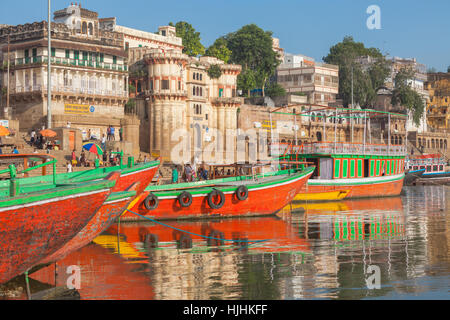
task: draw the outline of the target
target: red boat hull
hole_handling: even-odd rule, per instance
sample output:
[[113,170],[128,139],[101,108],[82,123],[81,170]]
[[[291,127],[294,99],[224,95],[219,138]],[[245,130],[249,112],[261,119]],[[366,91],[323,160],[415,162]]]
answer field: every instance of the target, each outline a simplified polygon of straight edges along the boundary
[[137,186],[136,191],[138,195],[142,193],[152,181],[153,178],[159,167],[159,165],[154,165],[156,166],[152,167],[125,174],[121,174],[115,186],[111,192],[119,192],[125,190],[133,184],[138,181],[141,183]]
[[110,188],[96,191],[42,201],[18,208],[13,208],[0,212],[0,283],[3,283],[23,273],[35,265],[44,258],[60,248],[77,234],[83,228],[102,205],[110,193]]
[[[234,193],[225,193],[225,203],[223,207],[219,209],[212,209],[208,204],[206,195],[193,196],[192,203],[189,207],[185,208],[181,206],[176,198],[166,199],[160,199],[158,207],[154,210],[150,211],[145,208],[143,201],[148,196],[149,192],[144,192],[130,210],[140,215],[150,217],[153,219],[178,219],[223,217],[252,216],[270,215],[275,213],[291,201],[310,177],[312,173],[310,173],[284,184],[275,185],[269,188],[250,189],[247,200],[239,201],[236,197]],[[144,220],[144,219],[130,212],[126,211],[121,217],[122,221]]]
[[113,224],[116,219],[123,213],[132,199],[129,198],[118,201],[106,202],[82,230],[71,240],[65,245],[54,253],[40,262],[39,264],[47,264],[62,259],[69,254],[76,251],[90,243],[94,239]]

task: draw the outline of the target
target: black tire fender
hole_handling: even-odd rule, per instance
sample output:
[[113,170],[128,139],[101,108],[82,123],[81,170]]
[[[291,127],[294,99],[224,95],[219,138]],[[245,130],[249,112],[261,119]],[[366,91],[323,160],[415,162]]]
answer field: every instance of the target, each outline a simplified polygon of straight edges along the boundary
[[[208,204],[212,209],[218,209],[222,208],[225,203],[225,196],[223,192],[219,190],[215,189],[209,193],[207,198]],[[219,196],[220,198],[220,202],[217,204],[214,203],[213,199],[215,196]]]
[[159,203],[159,200],[157,196],[152,193],[150,193],[144,201],[144,207],[148,210],[154,210],[158,207]]
[[249,194],[249,191],[247,187],[243,185],[242,185],[238,187],[235,193],[238,200],[243,201],[244,201],[248,198]]
[[[177,198],[180,205],[185,208],[189,207],[192,203],[193,199],[192,200],[192,195],[188,192],[184,191]],[[184,200],[188,199],[187,200],[187,201]]]

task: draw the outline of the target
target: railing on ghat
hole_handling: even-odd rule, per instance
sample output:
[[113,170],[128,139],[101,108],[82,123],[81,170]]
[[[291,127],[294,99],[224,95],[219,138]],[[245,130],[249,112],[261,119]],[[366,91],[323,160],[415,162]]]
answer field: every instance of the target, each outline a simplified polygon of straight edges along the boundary
[[274,157],[286,156],[288,154],[294,154],[298,155],[305,154],[349,154],[368,155],[391,156],[406,156],[406,147],[402,145],[394,145],[372,144],[350,143],[319,142],[313,143],[307,143],[300,145],[293,145],[286,143],[271,144],[270,148],[271,154]]
[[10,177],[9,182],[10,182],[9,197],[13,197],[20,194],[20,185],[18,184],[16,179],[18,174],[23,174],[43,167],[43,175],[45,175],[45,167],[51,165],[52,165],[53,169],[53,184],[56,184],[56,167],[57,159],[52,159],[54,160],[44,162],[38,165],[24,169],[19,172],[14,164],[10,164],[7,169],[0,170],[0,174],[10,173]]

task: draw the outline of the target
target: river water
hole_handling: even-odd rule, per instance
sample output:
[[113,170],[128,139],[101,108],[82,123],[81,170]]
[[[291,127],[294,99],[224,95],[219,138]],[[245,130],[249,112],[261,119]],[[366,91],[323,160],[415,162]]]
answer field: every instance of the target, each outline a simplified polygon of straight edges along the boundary
[[[150,223],[116,224],[92,243],[62,260],[31,275],[32,292],[66,284],[69,276],[67,272],[69,266],[78,266],[80,270],[80,299],[146,299],[150,300],[217,299],[375,299],[449,299],[450,279],[449,249],[450,245],[450,186],[418,186],[405,188],[402,197],[317,204],[292,203],[274,217],[184,222],[163,222],[171,227]],[[15,298],[22,299],[23,295],[18,294]]]

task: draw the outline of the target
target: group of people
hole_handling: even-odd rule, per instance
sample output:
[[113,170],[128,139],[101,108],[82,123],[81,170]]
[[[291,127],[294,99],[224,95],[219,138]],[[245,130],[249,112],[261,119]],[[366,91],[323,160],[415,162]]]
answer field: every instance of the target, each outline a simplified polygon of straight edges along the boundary
[[[106,136],[107,141],[115,141],[115,133],[116,129],[112,126],[110,124],[107,129],[107,138]],[[119,133],[120,141],[123,141],[123,129],[121,126],[119,129]]]
[[[208,180],[208,172],[204,167],[204,166],[199,167],[196,171],[195,167],[190,164],[186,164],[182,170],[181,169],[182,175],[182,181],[187,182],[191,182],[199,180]],[[177,165],[174,165],[172,171],[172,183],[175,183],[174,184],[179,182],[179,173],[178,169],[179,169]]]
[[33,129],[30,134],[30,146],[35,147],[39,149],[46,149],[48,142],[45,137],[44,138],[41,134],[37,134],[35,130]]
[[[71,161],[68,161],[66,165],[67,169],[67,172],[73,172],[73,167],[91,167],[95,165],[94,162],[88,160],[85,152],[83,149],[79,157],[76,154],[76,150],[72,150]],[[103,157],[97,156],[98,162],[100,166],[115,166],[120,165],[121,155],[118,147],[116,154],[111,150],[108,154],[108,151],[103,151]]]

